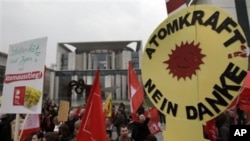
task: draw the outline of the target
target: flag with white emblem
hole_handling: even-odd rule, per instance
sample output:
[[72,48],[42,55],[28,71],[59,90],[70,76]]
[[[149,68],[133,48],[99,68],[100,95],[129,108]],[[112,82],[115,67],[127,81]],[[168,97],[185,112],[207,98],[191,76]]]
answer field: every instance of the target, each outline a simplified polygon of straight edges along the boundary
[[129,62],[128,71],[128,87],[130,102],[131,113],[136,113],[139,108],[142,104],[144,100],[144,92],[142,87],[140,83],[136,74],[135,70],[134,70],[131,62]]

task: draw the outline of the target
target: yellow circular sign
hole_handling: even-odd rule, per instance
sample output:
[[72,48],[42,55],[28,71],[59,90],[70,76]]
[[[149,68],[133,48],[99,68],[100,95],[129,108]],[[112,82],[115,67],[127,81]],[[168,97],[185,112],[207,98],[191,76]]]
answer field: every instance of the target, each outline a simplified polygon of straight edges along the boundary
[[169,17],[165,20],[157,27],[149,38],[143,53],[142,66],[142,76],[144,88],[148,96],[155,106],[165,115],[180,119],[202,121],[206,121],[213,118],[218,115],[226,109],[239,93],[241,85],[246,75],[248,62],[246,38],[239,24],[229,15],[221,9],[213,6],[198,5],[196,6],[191,6]]

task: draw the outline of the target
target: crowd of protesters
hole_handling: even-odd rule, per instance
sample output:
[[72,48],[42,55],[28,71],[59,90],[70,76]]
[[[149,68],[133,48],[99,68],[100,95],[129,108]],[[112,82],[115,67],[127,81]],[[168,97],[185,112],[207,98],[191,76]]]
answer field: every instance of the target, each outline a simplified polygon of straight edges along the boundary
[[[76,141],[78,131],[81,123],[81,119],[84,114],[85,110],[84,105],[76,108],[71,108],[68,112],[68,119],[65,123],[58,121],[58,113],[59,107],[55,101],[51,100],[47,100],[43,103],[40,124],[40,131],[33,133],[26,139],[23,141]],[[105,123],[106,125],[106,131],[107,141],[157,141],[157,138],[151,134],[147,125],[150,119],[150,115],[144,115],[145,111],[143,107],[140,108],[137,113],[137,120],[132,119],[131,115],[126,112],[126,106],[121,102],[117,107],[113,105],[111,117],[106,117]],[[249,113],[237,108],[233,110],[226,110],[213,120],[215,120],[215,128],[217,128],[213,130],[213,135],[216,139],[216,141],[229,141],[229,131],[230,125],[250,125],[250,118]],[[15,114],[0,114],[0,139],[4,141],[13,141],[13,135],[11,127],[11,123],[16,119]],[[21,115],[22,118],[25,118],[25,115]]]
[[[211,128],[207,130],[205,128],[205,138],[212,140],[221,141],[230,141],[230,126],[233,125],[250,125],[250,113],[246,111],[241,110],[239,107],[235,107],[235,108],[226,110],[214,119],[212,119],[214,123],[213,129],[211,131]],[[212,138],[214,139],[211,139]]]
[[[68,119],[66,122],[62,122],[58,121],[58,113],[59,107],[55,101],[49,99],[43,102],[40,124],[40,131],[31,134],[25,139],[22,141],[76,141],[77,135],[81,122],[81,118],[84,114],[85,109],[84,105],[76,108],[70,108],[68,115]],[[113,105],[112,113],[112,117],[107,117],[105,122],[106,126],[106,131],[107,141],[157,141],[157,139],[154,135],[150,134],[147,124],[149,120],[150,116],[145,117],[143,107],[138,114],[138,121],[133,121],[130,115],[126,111],[126,106],[121,102],[117,107]],[[11,127],[11,122],[15,121],[15,114],[2,114],[0,120],[1,118],[0,125],[0,139],[6,141],[13,141],[13,135]],[[21,116],[25,119],[25,114]]]
[[[76,141],[78,131],[81,123],[81,119],[84,114],[85,110],[84,105],[76,108],[71,108],[68,112],[68,119],[65,123],[58,121],[58,113],[59,107],[55,101],[48,99],[43,103],[40,124],[40,131],[30,134],[30,136],[22,141]],[[134,120],[128,112],[126,112],[126,106],[121,102],[117,107],[113,105],[111,117],[106,117],[105,123],[106,125],[106,131],[107,141],[157,141],[157,138],[151,134],[147,125],[150,119],[150,115],[144,115],[145,111],[143,107],[140,108],[137,113],[137,120]],[[213,131],[213,135],[216,139],[216,141],[229,141],[229,131],[230,125],[250,125],[250,118],[249,113],[237,108],[233,110],[227,110],[214,119],[215,121],[215,128]],[[11,123],[16,119],[15,114],[0,114],[0,139],[4,141],[13,141],[13,135],[11,127]],[[25,118],[25,115],[21,115],[22,118]]]

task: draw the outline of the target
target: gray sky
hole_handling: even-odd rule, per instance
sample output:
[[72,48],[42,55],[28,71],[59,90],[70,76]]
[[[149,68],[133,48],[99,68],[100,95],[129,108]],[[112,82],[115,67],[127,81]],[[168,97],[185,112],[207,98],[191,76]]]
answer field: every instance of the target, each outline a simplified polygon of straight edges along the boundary
[[143,47],[151,34],[154,30],[167,16],[165,0],[0,0],[0,51],[3,52],[8,53],[8,49],[9,45],[32,39],[48,36],[46,60],[46,64],[49,68],[56,60],[56,47],[58,42],[77,42],[100,41],[134,40],[143,40]]

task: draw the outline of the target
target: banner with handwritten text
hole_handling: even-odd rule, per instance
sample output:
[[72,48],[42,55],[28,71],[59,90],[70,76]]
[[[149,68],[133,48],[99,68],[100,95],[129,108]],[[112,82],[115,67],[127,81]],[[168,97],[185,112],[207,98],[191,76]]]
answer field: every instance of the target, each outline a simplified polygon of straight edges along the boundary
[[45,38],[40,38],[19,43],[10,45],[8,55],[5,75],[4,79],[3,96],[2,108],[2,112],[7,113],[28,113],[32,114],[41,112],[42,97],[43,91],[43,87],[46,52],[47,40],[46,36]]

